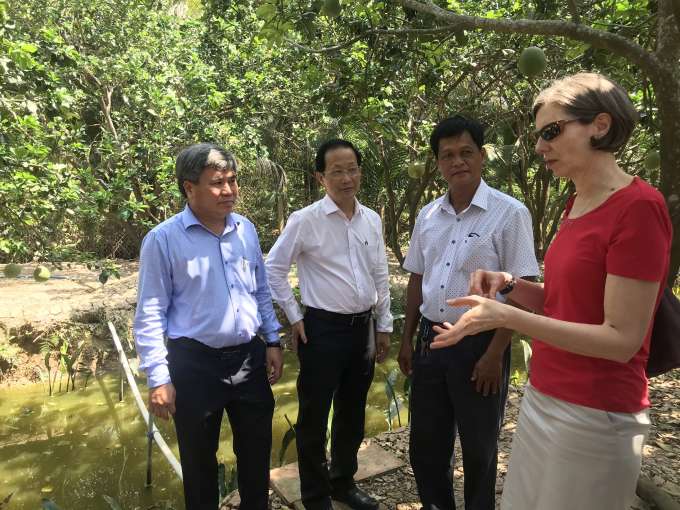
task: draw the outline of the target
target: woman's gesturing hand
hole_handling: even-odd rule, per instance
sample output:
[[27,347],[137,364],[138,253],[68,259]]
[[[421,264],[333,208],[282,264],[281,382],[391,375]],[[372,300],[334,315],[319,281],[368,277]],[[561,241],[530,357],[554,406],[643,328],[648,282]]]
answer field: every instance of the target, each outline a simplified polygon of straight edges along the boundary
[[470,310],[463,314],[456,324],[444,323],[446,329],[437,326],[433,328],[439,335],[435,336],[429,347],[434,349],[444,347],[458,343],[463,337],[504,326],[507,319],[506,315],[511,307],[507,306],[492,299],[476,296],[470,296],[447,300],[447,305],[456,307],[461,306],[471,306]]
[[489,299],[496,299],[496,293],[504,289],[512,279],[512,275],[504,272],[493,272],[479,269],[470,274],[470,279],[468,291],[468,295],[474,295],[483,297],[488,294]]

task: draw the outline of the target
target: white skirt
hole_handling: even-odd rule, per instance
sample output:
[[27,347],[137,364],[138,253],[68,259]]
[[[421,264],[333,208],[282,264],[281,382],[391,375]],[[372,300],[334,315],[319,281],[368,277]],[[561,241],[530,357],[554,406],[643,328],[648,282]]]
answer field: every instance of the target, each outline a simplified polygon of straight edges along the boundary
[[650,426],[648,408],[636,414],[614,413],[572,404],[543,394],[527,383],[514,438],[501,503],[501,510],[629,510],[634,498],[636,485],[640,471],[642,454]]

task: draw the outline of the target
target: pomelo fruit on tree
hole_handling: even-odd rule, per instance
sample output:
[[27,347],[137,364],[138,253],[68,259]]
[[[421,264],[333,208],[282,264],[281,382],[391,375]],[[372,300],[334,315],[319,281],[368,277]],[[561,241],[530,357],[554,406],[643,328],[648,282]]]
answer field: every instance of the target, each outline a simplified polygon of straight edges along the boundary
[[416,179],[420,178],[424,175],[425,171],[425,167],[424,163],[415,161],[410,164],[409,165],[407,170],[410,177]]
[[660,154],[656,151],[652,151],[645,157],[644,162],[645,169],[650,171],[655,170],[660,168]]
[[321,12],[326,16],[332,18],[338,17],[341,12],[341,8],[339,0],[324,0],[323,6],[321,8]]
[[19,264],[11,263],[5,265],[3,269],[3,273],[6,278],[15,278],[19,276],[21,272],[21,267]]
[[522,53],[519,58],[518,67],[521,74],[526,77],[534,77],[544,72],[547,66],[547,59],[543,50],[537,47],[527,47]]
[[38,266],[34,271],[33,274],[34,280],[40,283],[47,281],[50,277],[50,272],[46,267],[42,266]]

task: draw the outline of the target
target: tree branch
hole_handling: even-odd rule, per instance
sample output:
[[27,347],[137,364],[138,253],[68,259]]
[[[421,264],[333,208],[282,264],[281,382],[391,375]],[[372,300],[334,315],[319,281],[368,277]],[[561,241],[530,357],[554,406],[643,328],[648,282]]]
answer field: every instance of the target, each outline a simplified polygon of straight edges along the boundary
[[355,43],[361,40],[369,37],[375,34],[382,34],[395,36],[406,35],[427,35],[445,33],[458,30],[457,25],[453,24],[448,26],[431,29],[405,29],[397,30],[377,29],[369,30],[349,40],[342,44],[317,50],[308,47],[295,42],[285,37],[284,40],[293,46],[306,52],[316,54],[329,54],[350,47]]
[[580,24],[582,23],[575,0],[567,0],[567,2],[568,8],[572,18],[572,22],[576,24]]
[[675,18],[676,23],[678,26],[679,31],[680,29],[680,0],[670,0],[670,1],[673,11]]
[[457,30],[486,30],[509,34],[544,35],[560,36],[584,42],[624,57],[647,73],[652,73],[661,68],[662,64],[656,55],[642,47],[631,39],[612,33],[595,29],[586,25],[563,21],[493,19],[461,15],[441,8],[430,1],[426,4],[415,0],[394,0],[401,6],[432,15],[451,24]]

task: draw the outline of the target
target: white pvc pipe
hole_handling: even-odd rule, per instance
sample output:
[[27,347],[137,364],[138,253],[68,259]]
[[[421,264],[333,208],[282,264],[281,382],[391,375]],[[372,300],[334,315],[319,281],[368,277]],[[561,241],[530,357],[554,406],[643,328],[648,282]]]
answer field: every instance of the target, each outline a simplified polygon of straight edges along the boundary
[[[146,406],[139,392],[127,360],[126,356],[121,356],[121,363],[125,372],[127,379],[145,423],[149,423],[149,414]],[[180,464],[165,442],[157,427],[153,424],[153,437],[162,452],[179,478],[183,481],[182,469]],[[116,349],[120,352],[124,352],[121,344],[113,324],[109,320],[108,325],[112,335]]]

